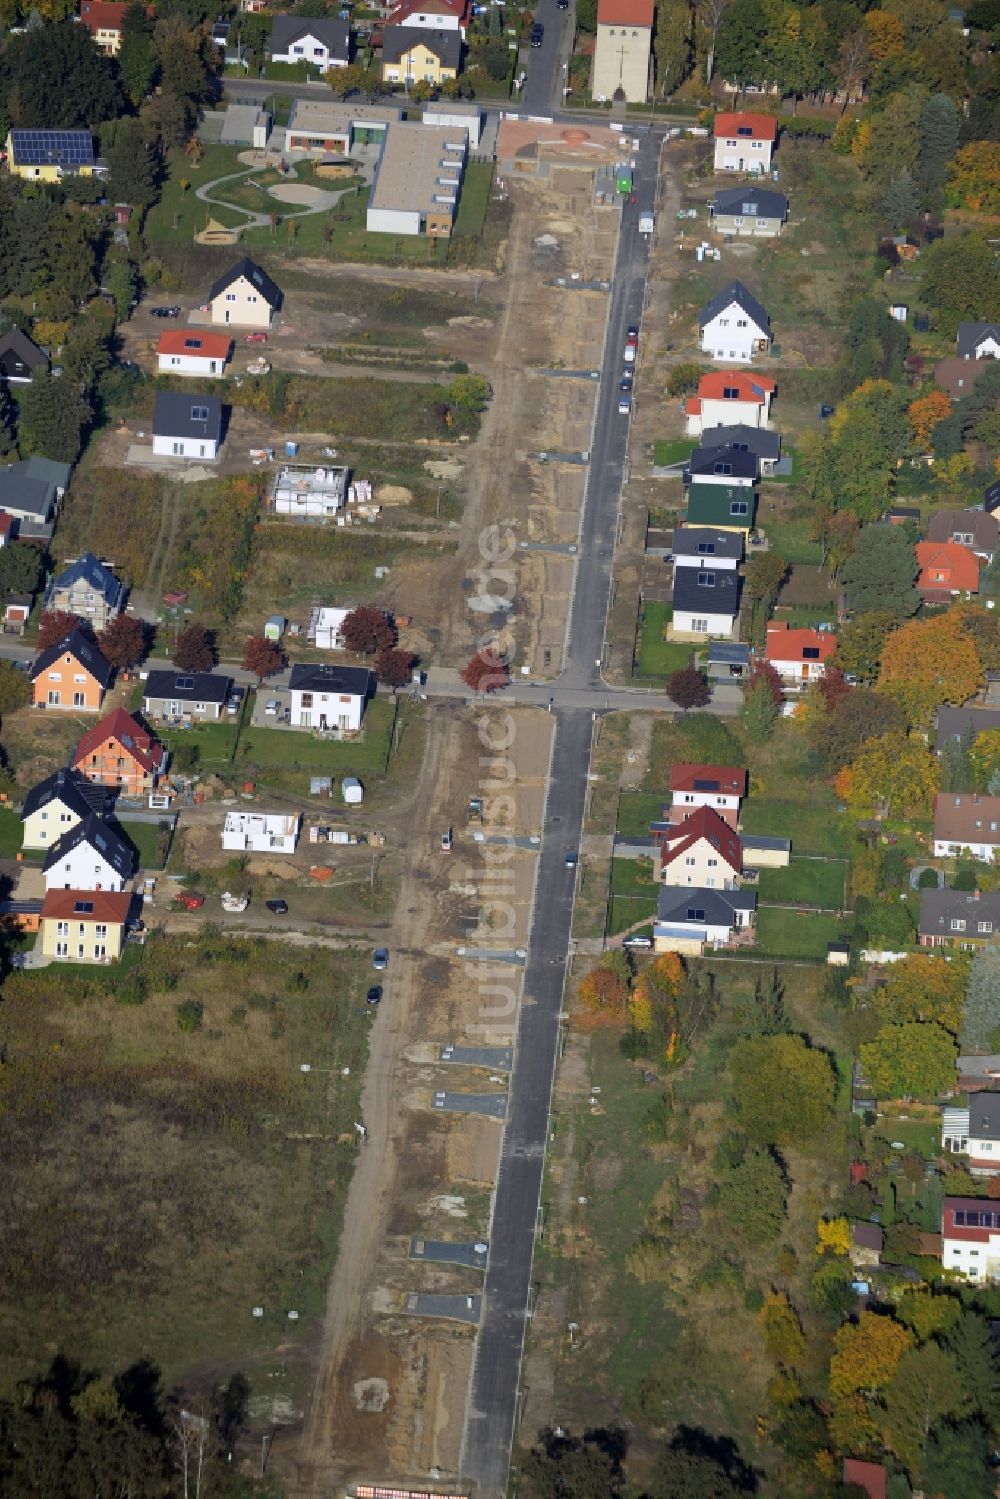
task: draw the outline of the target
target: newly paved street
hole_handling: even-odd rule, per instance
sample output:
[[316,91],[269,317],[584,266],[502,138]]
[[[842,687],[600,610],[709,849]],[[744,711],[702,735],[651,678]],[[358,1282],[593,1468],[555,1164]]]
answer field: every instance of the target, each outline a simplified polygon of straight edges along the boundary
[[[600,671],[620,494],[627,448],[628,418],[618,414],[618,383],[627,326],[641,321],[649,249],[638,233],[638,206],[624,206],[579,544],[577,576],[568,634],[567,666],[551,690],[556,728],[530,939],[495,1203],[484,1300],[461,1468],[462,1480],[490,1499],[505,1494],[515,1423],[534,1245],[571,926],[576,869],[565,866],[565,853],[578,850],[581,841],[595,708],[603,708],[606,692]],[[640,203],[651,201],[655,190],[660,139],[646,135],[640,148],[637,178]]]

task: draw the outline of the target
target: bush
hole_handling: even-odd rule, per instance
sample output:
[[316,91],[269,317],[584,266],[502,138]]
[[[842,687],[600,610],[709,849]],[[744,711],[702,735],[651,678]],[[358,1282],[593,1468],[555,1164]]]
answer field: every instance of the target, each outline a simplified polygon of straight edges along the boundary
[[149,982],[145,974],[140,971],[133,969],[123,972],[119,979],[116,992],[118,1001],[123,1005],[136,1006],[145,1003],[149,992]]
[[203,1020],[203,1005],[197,1000],[186,1000],[176,1007],[176,1015],[178,1028],[182,1033],[189,1034],[196,1032],[201,1028]]
[[921,872],[918,878],[918,889],[922,890],[927,889],[937,889],[939,886],[939,877],[936,870],[929,868],[924,868]]

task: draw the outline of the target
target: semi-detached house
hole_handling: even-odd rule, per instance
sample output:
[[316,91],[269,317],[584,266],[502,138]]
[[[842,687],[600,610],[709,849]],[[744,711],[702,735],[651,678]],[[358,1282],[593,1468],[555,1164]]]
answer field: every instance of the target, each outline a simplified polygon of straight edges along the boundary
[[942,1113],[942,1151],[964,1157],[962,1164],[975,1176],[990,1176],[1000,1173],[1000,1093],[981,1090],[971,1094],[967,1107],[946,1107]]
[[936,858],[970,857],[985,863],[994,863],[1000,839],[1000,797],[970,793],[942,793],[936,795],[934,801],[934,836],[933,851]]
[[963,892],[952,889],[922,890],[920,896],[919,941],[921,946],[931,948],[957,947],[968,951],[1000,937],[1000,891],[981,891]]

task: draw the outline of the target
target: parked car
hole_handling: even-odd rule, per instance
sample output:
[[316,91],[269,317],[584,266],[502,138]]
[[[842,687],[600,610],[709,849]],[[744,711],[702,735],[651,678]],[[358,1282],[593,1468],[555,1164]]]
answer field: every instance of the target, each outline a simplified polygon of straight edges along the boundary
[[651,949],[653,945],[652,939],[646,936],[635,935],[627,937],[623,940],[623,947],[628,949],[645,950]]
[[157,306],[150,309],[151,315],[158,318],[176,318],[180,316],[181,308],[178,306]]
[[623,391],[631,391],[634,384],[634,376],[632,370],[625,370],[623,372],[619,388]]
[[268,899],[265,903],[267,910],[276,915],[284,915],[288,913],[289,908],[287,902],[283,899],[278,898],[276,899]]
[[381,985],[374,985],[368,988],[366,999],[366,1003],[371,1006],[378,1005],[381,1001],[383,994],[383,989]]
[[268,333],[261,331],[253,331],[246,334],[245,341],[248,344],[263,344],[268,342]]
[[453,836],[452,829],[449,827],[441,836],[441,852],[451,852],[453,845]]
[[271,699],[266,702],[265,707],[265,716],[277,716],[280,711],[280,703],[276,700]]
[[621,415],[629,415],[631,407],[630,399],[626,396],[622,396],[619,400],[618,405],[618,413]]
[[568,851],[564,857],[564,863],[566,868],[572,869],[576,867],[578,862],[578,854],[574,851]]
[[389,958],[389,949],[382,947],[374,949],[372,960],[372,966],[377,971],[382,972],[387,969]]
[[626,343],[633,345],[637,345],[639,336],[639,329],[637,325],[629,325],[626,331]]
[[181,891],[177,897],[178,902],[188,911],[193,911],[199,909],[204,906],[206,897],[201,893],[190,891]]
[[239,713],[242,701],[241,694],[234,692],[230,697],[227,703],[226,711],[230,716],[234,716]]

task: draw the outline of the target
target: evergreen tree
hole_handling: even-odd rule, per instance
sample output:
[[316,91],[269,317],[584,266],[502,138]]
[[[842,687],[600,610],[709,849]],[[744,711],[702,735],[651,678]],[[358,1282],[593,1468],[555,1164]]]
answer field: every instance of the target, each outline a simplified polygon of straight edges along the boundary
[[784,1006],[785,987],[776,966],[766,987],[761,976],[756,979],[753,997],[739,1011],[739,1033],[741,1037],[755,1038],[763,1036],[789,1033],[791,1028]]
[[964,1021],[960,1033],[962,1048],[972,1052],[984,1052],[992,1049],[1000,1021],[1000,944],[992,943],[980,949],[973,957],[967,986]]
[[154,150],[147,141],[138,120],[127,118],[117,122],[112,139],[107,146],[105,153],[108,162],[111,196],[117,202],[128,203],[140,212],[149,207],[156,197],[157,160]]
[[780,710],[766,681],[760,680],[748,691],[740,712],[740,719],[750,741],[755,745],[764,744],[770,739],[776,726]]
[[916,188],[910,173],[904,169],[890,181],[884,196],[882,206],[887,221],[893,230],[900,233],[910,224],[917,215],[919,206]]
[[931,96],[924,107],[919,121],[919,174],[922,185],[931,198],[936,199],[943,187],[950,163],[959,143],[959,115],[953,100],[946,94],[939,93]]
[[89,417],[89,411],[83,400],[66,387],[65,379],[57,380],[49,375],[37,375],[20,397],[20,421],[19,446],[22,456],[41,455],[61,462],[74,463],[79,455],[83,428]]

